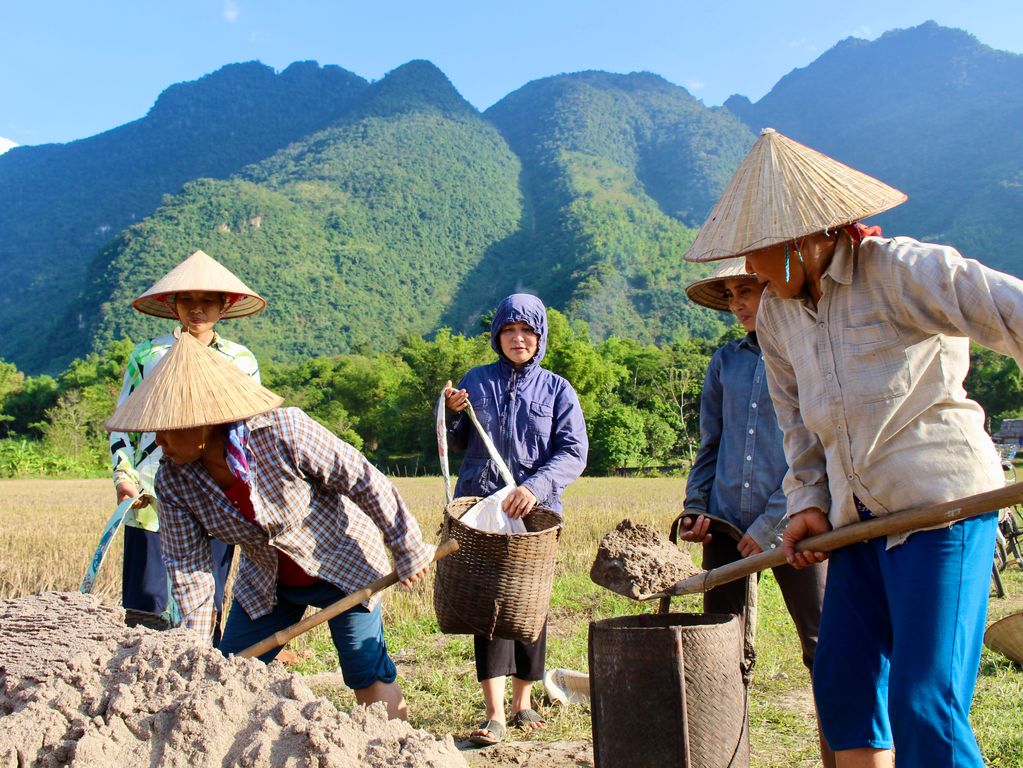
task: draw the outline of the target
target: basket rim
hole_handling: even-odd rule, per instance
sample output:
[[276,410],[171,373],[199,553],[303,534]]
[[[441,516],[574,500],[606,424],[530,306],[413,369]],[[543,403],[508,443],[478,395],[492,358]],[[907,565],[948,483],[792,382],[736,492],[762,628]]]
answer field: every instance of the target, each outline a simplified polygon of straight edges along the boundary
[[[449,520],[462,528],[475,534],[499,537],[510,537],[541,536],[562,529],[564,524],[563,517],[552,510],[538,505],[535,508],[548,513],[559,520],[557,524],[539,531],[528,531],[521,533],[513,533],[485,531],[466,524],[450,513],[450,507],[460,501],[471,500],[475,503],[487,497],[473,496],[464,496],[453,499],[449,504],[445,505],[444,512],[445,521]],[[462,513],[468,512],[472,505],[468,505]]]

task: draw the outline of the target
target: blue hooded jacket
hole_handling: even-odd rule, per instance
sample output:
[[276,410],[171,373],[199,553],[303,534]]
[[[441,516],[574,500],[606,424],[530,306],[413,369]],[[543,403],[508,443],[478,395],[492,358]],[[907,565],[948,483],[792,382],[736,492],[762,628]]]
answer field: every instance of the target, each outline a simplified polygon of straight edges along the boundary
[[[518,483],[529,488],[540,506],[562,514],[561,494],[566,485],[579,477],[586,465],[588,442],[583,414],[575,391],[564,378],[539,366],[546,352],[547,332],[546,309],[538,298],[529,294],[513,294],[500,301],[491,328],[491,345],[500,358],[497,362],[471,369],[457,386],[467,391],[473,409]],[[489,496],[504,485],[476,429],[465,415],[460,415],[449,426],[449,439],[453,449],[465,451],[455,490],[456,496]],[[523,321],[539,335],[537,354],[527,364],[517,368],[501,352],[499,334],[502,326]]]

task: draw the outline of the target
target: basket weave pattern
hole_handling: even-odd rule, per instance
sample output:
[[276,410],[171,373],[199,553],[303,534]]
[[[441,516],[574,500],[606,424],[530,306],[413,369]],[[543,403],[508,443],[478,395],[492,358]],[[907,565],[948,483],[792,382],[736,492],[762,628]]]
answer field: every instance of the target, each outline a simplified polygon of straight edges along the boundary
[[746,768],[749,764],[747,701],[741,670],[741,647],[738,620],[731,615],[674,613],[670,614],[644,614],[603,620],[590,623],[589,652],[594,757],[597,768],[629,768],[652,765],[684,765],[690,768]]
[[523,519],[528,532],[519,534],[493,533],[472,528],[458,520],[481,498],[463,497],[454,500],[446,507],[441,532],[441,543],[453,537],[459,544],[459,550],[437,563],[434,591],[434,606],[440,630],[448,634],[472,634],[530,642],[538,640],[547,617],[558,543],[561,531],[561,518],[549,510],[536,508]]

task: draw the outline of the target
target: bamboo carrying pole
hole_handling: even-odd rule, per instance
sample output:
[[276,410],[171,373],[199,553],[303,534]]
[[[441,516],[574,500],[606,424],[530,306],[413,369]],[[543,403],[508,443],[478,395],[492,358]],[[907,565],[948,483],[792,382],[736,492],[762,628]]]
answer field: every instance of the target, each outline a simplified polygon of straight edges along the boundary
[[[398,582],[397,571],[391,573],[348,595],[323,609],[243,650],[236,655],[243,658],[257,657],[276,647],[282,646],[295,637],[369,599],[375,593],[391,586]],[[433,562],[439,561],[458,549],[458,541],[450,539],[436,548]]]
[[[1023,502],[1023,482],[1017,482],[1002,488],[949,502],[945,502],[916,510],[908,510],[856,523],[802,540],[796,544],[797,551],[827,552],[856,543],[883,536],[908,532],[923,528],[948,524]],[[663,592],[640,596],[642,600],[705,592],[713,588],[763,570],[783,565],[787,560],[780,548],[768,551],[686,578]]]

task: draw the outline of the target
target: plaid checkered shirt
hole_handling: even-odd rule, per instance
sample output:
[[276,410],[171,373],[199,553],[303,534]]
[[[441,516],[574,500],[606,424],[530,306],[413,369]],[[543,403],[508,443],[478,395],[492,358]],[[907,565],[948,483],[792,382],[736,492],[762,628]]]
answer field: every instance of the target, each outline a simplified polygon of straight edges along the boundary
[[[214,624],[214,583],[208,536],[241,547],[241,557],[233,594],[252,619],[268,614],[276,601],[277,549],[287,555],[309,574],[351,592],[391,572],[386,550],[392,553],[399,578],[404,579],[425,568],[432,560],[433,547],[424,542],[419,526],[391,482],[360,453],[297,408],[281,408],[248,420],[251,435],[246,449],[250,467],[250,491],[256,523],[244,519],[199,461],[180,466],[163,460],[155,482],[160,503],[161,549],[183,617],[182,625],[211,637]],[[368,603],[372,607],[380,598],[374,596]]]

